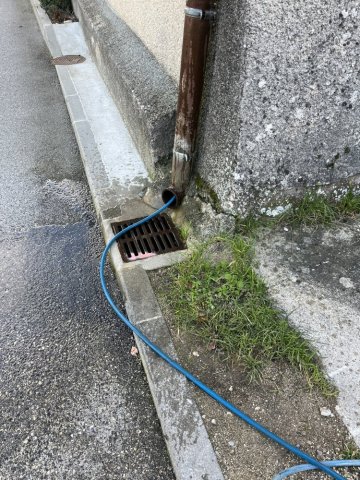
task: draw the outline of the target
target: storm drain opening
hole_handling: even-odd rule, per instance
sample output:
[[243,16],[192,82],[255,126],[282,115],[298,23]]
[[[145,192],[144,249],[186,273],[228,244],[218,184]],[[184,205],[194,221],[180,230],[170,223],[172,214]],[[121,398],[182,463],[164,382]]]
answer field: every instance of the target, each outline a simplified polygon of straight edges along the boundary
[[79,64],[85,62],[86,58],[81,55],[63,55],[65,56],[56,57],[51,60],[52,64],[55,65],[74,65]]
[[[165,214],[161,214],[146,223],[135,228],[125,234],[124,236],[117,240],[118,247],[124,262],[128,262],[145,259],[154,256],[180,250],[186,249],[186,245],[182,239],[176,227],[170,217]],[[142,220],[142,217],[121,222],[113,223],[112,227],[114,234],[119,233],[132,224]]]

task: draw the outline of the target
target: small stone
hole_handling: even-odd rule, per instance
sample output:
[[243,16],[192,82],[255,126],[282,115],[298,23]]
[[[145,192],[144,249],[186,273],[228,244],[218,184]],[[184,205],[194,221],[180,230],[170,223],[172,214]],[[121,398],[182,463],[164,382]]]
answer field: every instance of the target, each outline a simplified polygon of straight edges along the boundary
[[284,231],[287,232],[290,230],[286,227],[284,227]]
[[274,128],[272,124],[268,124],[265,126],[265,130],[267,134],[269,134],[273,133]]
[[321,416],[326,417],[334,417],[334,415],[331,411],[331,410],[326,407],[321,407],[320,410]]
[[259,405],[258,407],[257,405],[255,408],[255,411],[259,411],[260,409]]
[[230,386],[229,389],[230,392],[234,391],[233,390],[233,386]]
[[304,115],[304,113],[303,109],[299,108],[297,108],[295,112],[295,117],[299,120],[303,119]]
[[217,424],[216,419],[212,419],[211,422],[214,426],[215,425]]
[[228,444],[231,448],[234,448],[235,446],[235,442],[233,441],[229,441]]
[[137,356],[139,352],[138,351],[138,350],[134,345],[131,349],[130,354],[135,357]]
[[347,289],[352,289],[356,287],[354,285],[350,278],[345,277],[341,277],[339,280],[339,282],[343,287]]
[[266,80],[265,79],[261,79],[258,84],[258,86],[260,89],[264,88],[266,84]]
[[200,356],[198,352],[197,351],[193,351],[195,352],[192,352],[192,355],[196,357],[199,357]]

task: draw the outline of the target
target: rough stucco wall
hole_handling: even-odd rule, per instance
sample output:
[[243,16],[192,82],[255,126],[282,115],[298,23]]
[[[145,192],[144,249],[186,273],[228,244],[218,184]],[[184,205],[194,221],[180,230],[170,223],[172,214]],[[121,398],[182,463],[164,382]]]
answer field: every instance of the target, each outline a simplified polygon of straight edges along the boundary
[[121,17],[143,42],[173,79],[178,83],[180,70],[184,16],[185,0],[106,0],[111,8]]
[[284,0],[244,0],[236,2],[224,0],[220,4],[218,22],[213,41],[213,63],[210,68],[206,97],[207,106],[203,121],[202,143],[197,166],[197,173],[217,195],[223,209],[228,212],[245,214],[250,203],[260,206],[281,191],[288,192],[298,187],[335,182],[360,172],[360,63],[359,32],[360,14],[358,0],[302,0],[295,2]]

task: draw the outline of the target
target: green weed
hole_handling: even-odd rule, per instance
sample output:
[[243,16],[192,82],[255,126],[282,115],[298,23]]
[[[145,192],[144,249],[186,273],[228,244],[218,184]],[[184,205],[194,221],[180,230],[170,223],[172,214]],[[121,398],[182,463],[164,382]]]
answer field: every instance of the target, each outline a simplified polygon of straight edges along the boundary
[[360,459],[360,450],[354,443],[350,443],[345,445],[343,449],[340,453],[340,458],[346,460],[356,460]]
[[238,219],[237,224],[237,231],[250,237],[254,233],[261,227],[272,227],[280,225],[288,225],[296,227],[303,225],[311,226],[324,225],[330,225],[337,221],[360,214],[360,197],[359,193],[355,193],[353,189],[349,189],[347,193],[337,201],[326,196],[313,193],[308,193],[304,198],[299,201],[294,203],[290,208],[280,215],[273,218],[263,215],[259,217],[250,216],[244,219]]
[[279,218],[280,222],[285,222],[294,225],[328,225],[337,219],[337,204],[329,201],[326,197],[318,195],[307,194],[296,207],[286,212]]
[[189,223],[185,222],[180,226],[179,231],[181,237],[184,242],[186,242],[187,241],[191,231],[191,227]]
[[207,342],[212,344],[229,356],[236,356],[245,367],[251,379],[260,378],[264,361],[285,360],[304,372],[310,385],[319,387],[325,395],[335,395],[335,390],[329,383],[320,369],[314,352],[298,331],[290,326],[286,317],[274,307],[268,296],[267,288],[253,268],[253,251],[250,243],[240,236],[231,238],[218,237],[198,247],[187,260],[172,268],[173,285],[169,296],[179,326],[193,331]]

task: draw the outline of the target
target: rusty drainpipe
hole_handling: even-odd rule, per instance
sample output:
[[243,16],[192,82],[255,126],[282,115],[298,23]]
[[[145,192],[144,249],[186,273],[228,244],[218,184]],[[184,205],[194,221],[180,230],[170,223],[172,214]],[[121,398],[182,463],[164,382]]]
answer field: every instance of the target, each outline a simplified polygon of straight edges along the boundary
[[162,198],[165,204],[175,195],[176,201],[172,204],[172,208],[176,208],[181,204],[189,181],[192,168],[196,144],[199,116],[204,83],[205,70],[211,24],[215,14],[211,9],[212,0],[187,0],[185,11],[185,19],[183,43],[176,123],[172,168],[172,184],[162,192]]

